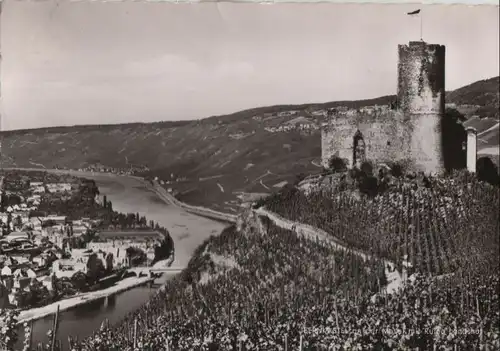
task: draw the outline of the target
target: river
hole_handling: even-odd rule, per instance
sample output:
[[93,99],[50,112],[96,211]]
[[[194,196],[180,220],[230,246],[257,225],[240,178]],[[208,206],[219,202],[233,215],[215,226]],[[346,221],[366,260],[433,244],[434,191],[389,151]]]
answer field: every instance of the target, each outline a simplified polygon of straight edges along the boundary
[[[153,220],[168,229],[174,241],[175,247],[175,260],[172,266],[179,267],[185,267],[194,251],[203,241],[211,235],[216,235],[221,232],[225,224],[191,214],[171,204],[167,204],[163,201],[139,179],[131,177],[85,172],[70,171],[72,175],[88,178],[95,180],[101,194],[106,195],[108,200],[112,201],[114,210],[125,213],[130,212],[146,216],[148,220]],[[112,324],[117,322],[127,314],[139,307],[147,301],[156,288],[141,286],[118,294],[114,296],[93,301],[59,313],[61,321],[58,332],[58,339],[63,341],[64,351],[68,348],[67,336],[76,336],[80,339],[90,335],[106,318]],[[47,331],[52,328],[53,316],[48,316],[34,322],[33,346],[40,342],[47,342]],[[174,275],[170,274],[161,278],[162,281],[166,281]],[[21,342],[17,348],[21,349]],[[23,338],[22,333],[19,338]]]

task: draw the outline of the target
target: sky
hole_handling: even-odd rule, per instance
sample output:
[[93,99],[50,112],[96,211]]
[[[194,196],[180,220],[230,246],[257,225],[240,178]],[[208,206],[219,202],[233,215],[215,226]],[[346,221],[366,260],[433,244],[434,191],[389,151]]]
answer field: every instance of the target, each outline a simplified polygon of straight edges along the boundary
[[101,2],[23,1],[7,0],[3,2],[0,22],[1,78],[0,110],[3,130],[69,125],[196,119],[262,106],[370,98],[396,93],[397,76],[397,45],[420,39],[420,20],[406,15],[409,11],[422,8],[423,38],[426,42],[446,45],[446,89],[450,90],[499,74],[499,13],[497,7],[484,6],[418,5],[256,4],[215,3],[193,4],[174,4],[147,2]]

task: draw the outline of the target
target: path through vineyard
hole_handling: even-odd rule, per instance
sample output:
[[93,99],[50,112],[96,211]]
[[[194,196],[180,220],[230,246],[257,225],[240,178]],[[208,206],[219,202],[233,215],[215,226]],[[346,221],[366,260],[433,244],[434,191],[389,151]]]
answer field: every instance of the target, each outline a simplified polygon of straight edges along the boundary
[[[309,225],[289,220],[282,217],[261,207],[253,212],[258,216],[262,216],[266,217],[276,225],[284,229],[290,230],[311,240],[317,240],[326,244],[330,245],[339,250],[343,250],[348,251],[362,257],[365,261],[375,257],[360,250],[351,248],[346,244],[321,229],[313,227]],[[403,265],[402,273],[399,273],[394,262],[384,259],[385,272],[388,283],[385,288],[386,294],[391,294],[398,291],[402,286],[404,281],[408,279],[406,270]]]

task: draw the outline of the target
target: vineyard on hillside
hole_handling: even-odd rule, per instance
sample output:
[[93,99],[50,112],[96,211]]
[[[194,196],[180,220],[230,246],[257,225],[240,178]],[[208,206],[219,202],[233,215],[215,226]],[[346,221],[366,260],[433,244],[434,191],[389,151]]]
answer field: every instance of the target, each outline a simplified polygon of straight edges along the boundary
[[267,223],[267,233],[261,236],[253,226],[237,232],[234,227],[227,229],[219,236],[210,238],[197,251],[185,272],[169,284],[147,304],[115,327],[104,326],[91,337],[73,346],[74,350],[281,350],[289,349],[314,350],[356,350],[369,349],[388,350],[413,348],[428,349],[478,349],[488,346],[491,350],[499,346],[497,276],[477,272],[473,275],[465,274],[436,281],[419,275],[413,276],[404,289],[393,295],[380,295],[374,303],[370,300],[384,282],[383,264],[375,259],[365,262],[351,253],[335,250],[327,245],[301,238],[294,233]]
[[499,236],[498,232],[499,220],[499,188],[479,181],[469,175],[462,174],[443,178],[427,178],[425,184],[420,184],[415,180],[404,178],[395,179],[394,183],[387,189],[374,197],[357,196],[349,189],[340,190],[340,186],[327,190],[314,191],[307,195],[295,188],[288,188],[269,197],[261,203],[269,210],[289,219],[322,229],[351,246],[394,261],[400,270],[403,263],[407,260],[416,271],[427,274],[438,275],[454,272],[459,268],[471,265],[475,268],[498,266]]
[[[315,241],[278,227],[265,217],[249,217],[240,223],[242,228],[228,227],[220,235],[210,237],[197,249],[185,270],[171,281],[147,303],[115,326],[105,324],[90,337],[73,344],[71,350],[79,351],[242,350],[347,350],[500,350],[500,319],[498,263],[498,214],[495,210],[498,202],[498,189],[462,174],[440,179],[428,179],[422,184],[411,179],[401,178],[375,197],[366,197],[342,186],[329,192],[317,191],[307,195],[290,186],[260,203],[285,217],[321,228],[349,244],[378,256],[365,261],[356,252],[337,249],[331,242]],[[387,268],[380,257],[392,258],[400,268],[407,254],[414,272],[400,289],[391,294],[385,292]]]
[[376,260],[364,262],[349,252],[339,251],[312,241],[300,238],[294,233],[267,223],[267,235],[260,235],[251,227],[237,233],[234,227],[228,229],[220,236],[211,238],[200,247],[182,276],[170,283],[152,300],[117,326],[110,328],[104,327],[73,349],[81,350],[294,350],[360,350],[369,349],[388,350],[413,348],[463,350],[494,349],[499,346],[498,277],[482,272],[466,270],[461,274],[436,281],[421,275],[414,275],[402,290],[393,295],[378,295],[376,302],[372,301],[373,294],[383,282],[383,264]]

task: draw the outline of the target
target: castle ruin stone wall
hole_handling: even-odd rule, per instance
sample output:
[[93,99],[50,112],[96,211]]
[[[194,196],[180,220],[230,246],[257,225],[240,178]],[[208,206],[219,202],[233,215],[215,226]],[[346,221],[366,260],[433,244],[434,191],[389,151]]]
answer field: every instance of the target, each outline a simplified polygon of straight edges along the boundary
[[354,136],[358,130],[361,132],[365,145],[366,159],[376,163],[382,163],[405,159],[409,158],[411,149],[409,124],[405,122],[404,117],[400,112],[386,108],[374,107],[337,113],[331,120],[322,126],[322,165],[327,168],[330,159],[334,156],[344,158],[349,168],[353,166],[354,144]]

